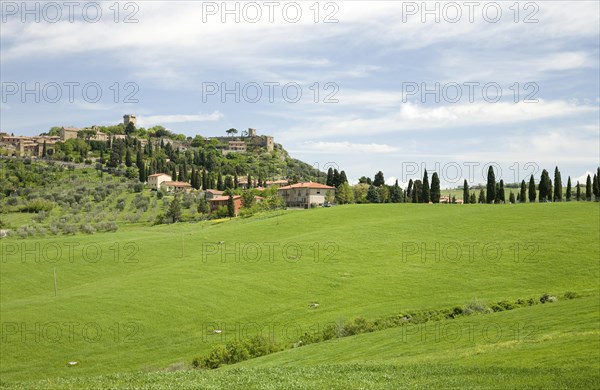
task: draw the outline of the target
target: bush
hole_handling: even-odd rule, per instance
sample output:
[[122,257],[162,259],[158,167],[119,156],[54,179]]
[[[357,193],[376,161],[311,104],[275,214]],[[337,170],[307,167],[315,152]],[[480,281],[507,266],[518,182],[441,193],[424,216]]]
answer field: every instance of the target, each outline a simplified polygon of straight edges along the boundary
[[568,291],[564,293],[563,297],[568,300],[573,299],[575,299],[579,297],[580,296],[576,293],[571,291]]
[[86,234],[92,234],[96,232],[96,230],[91,224],[88,223],[80,225],[80,231]]
[[540,297],[539,301],[543,304],[548,302],[549,303],[556,302],[558,299],[554,296],[551,295],[547,293],[545,293]]
[[62,228],[63,234],[68,234],[66,235],[75,234],[77,231],[76,225],[64,224]]
[[164,197],[164,193],[160,190],[159,189],[156,193],[157,200],[158,199],[162,199]]
[[371,332],[375,330],[374,324],[369,321],[363,317],[358,317],[346,323],[341,330],[341,337],[351,336],[357,334]]
[[464,315],[468,315],[480,313],[486,313],[490,312],[490,310],[486,305],[479,301],[475,300],[474,300],[464,307],[463,313]]
[[144,188],[144,184],[142,183],[135,183],[133,186],[133,191],[136,193],[140,193],[142,192]]

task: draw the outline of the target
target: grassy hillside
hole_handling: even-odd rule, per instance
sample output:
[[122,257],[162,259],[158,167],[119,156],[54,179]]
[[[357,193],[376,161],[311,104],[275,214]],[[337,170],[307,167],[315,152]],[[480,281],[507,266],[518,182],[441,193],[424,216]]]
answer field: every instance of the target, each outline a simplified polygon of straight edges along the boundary
[[218,389],[216,388],[332,388],[341,389],[365,387],[388,388],[408,387],[413,388],[597,388],[600,383],[598,314],[597,296],[492,314],[407,328],[394,329],[345,338],[295,349],[244,362],[234,366],[211,371],[143,372],[121,375],[109,375],[89,378],[53,379],[34,383],[37,388],[124,387],[154,388],[165,387]]
[[[465,321],[490,321],[492,315],[510,322],[522,321],[517,315],[531,316],[539,323],[555,315],[565,320],[554,323],[557,338],[539,339],[540,352],[525,348],[503,349],[501,340],[484,349],[488,367],[498,367],[505,377],[531,375],[526,367],[515,368],[513,363],[527,357],[543,356],[543,348],[566,352],[564,357],[576,367],[594,365],[594,360],[578,363],[579,356],[562,347],[563,334],[572,328],[571,317],[581,316],[581,338],[573,336],[588,356],[597,358],[598,300],[600,211],[597,203],[455,206],[399,204],[342,206],[325,209],[280,212],[246,219],[150,227],[126,226],[115,233],[19,240],[13,238],[0,240],[2,251],[0,296],[2,323],[1,373],[3,383],[63,377],[70,378],[161,369],[208,352],[211,346],[262,332],[287,345],[296,341],[300,332],[312,332],[332,323],[359,317],[374,318],[412,310],[439,309],[476,301],[493,302],[572,291],[591,297],[504,312]],[[391,330],[308,346],[244,363],[239,366],[272,367],[289,359],[331,364],[345,362],[333,371],[360,380],[362,370],[403,378],[410,375],[387,364],[446,363],[455,356],[454,347],[441,344],[413,349],[409,361],[397,360],[383,341]],[[315,375],[329,378],[328,368],[299,366],[263,372],[268,383],[279,383],[279,376]],[[461,368],[448,368],[457,375],[477,376],[477,360],[462,351],[470,363]],[[220,369],[210,373],[178,373],[215,384],[224,379]],[[243,370],[234,372],[241,382],[257,374]],[[350,368],[372,359],[375,367]],[[53,275],[56,268],[58,295],[54,296]],[[495,347],[507,354],[505,359],[496,358]],[[433,368],[432,374],[446,375],[443,367]],[[79,366],[66,367],[67,361],[79,361]],[[360,341],[353,355],[352,339]],[[426,368],[413,366],[416,376]],[[312,353],[322,356],[321,360],[312,358]],[[361,354],[361,347],[373,349]]]

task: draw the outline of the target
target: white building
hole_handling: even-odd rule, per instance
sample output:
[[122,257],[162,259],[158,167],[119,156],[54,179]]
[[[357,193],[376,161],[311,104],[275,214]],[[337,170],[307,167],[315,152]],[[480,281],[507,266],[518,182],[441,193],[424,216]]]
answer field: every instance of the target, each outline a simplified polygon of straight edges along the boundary
[[168,181],[172,181],[172,177],[170,175],[163,173],[156,173],[158,174],[153,174],[148,176],[148,184],[151,189],[157,190],[159,189],[162,182]]
[[323,184],[311,182],[304,182],[278,188],[278,194],[282,196],[287,206],[292,207],[310,207],[310,204],[323,205],[327,192],[330,192],[331,196],[335,196],[336,187],[328,186]]

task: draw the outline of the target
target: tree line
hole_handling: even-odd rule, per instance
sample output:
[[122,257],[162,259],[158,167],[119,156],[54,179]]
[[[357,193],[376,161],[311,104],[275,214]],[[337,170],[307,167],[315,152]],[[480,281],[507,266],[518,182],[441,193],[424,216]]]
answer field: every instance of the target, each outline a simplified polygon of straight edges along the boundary
[[[600,167],[593,176],[588,174],[585,185],[577,182],[573,188],[570,175],[567,180],[566,189],[563,188],[563,183],[560,171],[557,166],[554,171],[554,180],[551,179],[547,170],[543,170],[537,184],[532,174],[527,184],[524,179],[519,185],[511,184],[510,187],[519,189],[514,194],[511,189],[507,201],[505,188],[508,188],[501,178],[498,182],[492,166],[488,170],[486,187],[479,188],[479,192],[473,191],[464,179],[462,200],[464,204],[492,204],[538,202],[587,201],[600,200]],[[429,174],[426,169],[422,179],[414,180],[410,179],[406,189],[400,188],[397,179],[393,185],[386,185],[383,171],[378,171],[373,178],[362,176],[354,186],[349,185],[346,178],[336,181],[335,170],[329,170],[327,184],[336,187],[335,199],[338,204],[358,203],[439,203],[442,199],[439,176],[437,172],[432,173],[430,182]],[[456,199],[453,195],[447,202],[456,204]],[[342,177],[341,173],[336,177]]]

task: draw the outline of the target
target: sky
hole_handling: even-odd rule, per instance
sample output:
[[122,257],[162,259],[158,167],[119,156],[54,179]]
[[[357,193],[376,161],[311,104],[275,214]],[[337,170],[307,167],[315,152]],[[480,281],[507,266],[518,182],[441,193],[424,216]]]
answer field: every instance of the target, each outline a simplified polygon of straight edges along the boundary
[[292,156],[325,171],[330,167],[345,171],[351,182],[382,170],[388,183],[421,178],[425,169],[438,172],[444,187],[462,186],[464,178],[472,184],[484,183],[488,165],[495,166],[496,178],[509,183],[540,176],[542,168],[552,172],[558,164],[563,178],[582,181],[600,165],[600,1],[478,2],[326,1],[268,2],[155,1],[113,2],[1,2],[0,73],[2,88],[0,131],[22,135],[35,135],[57,126],[111,125],[121,122],[124,114],[137,114],[139,127],[161,126],[185,135],[224,136],[226,130],[255,128],[259,134],[272,135]]

